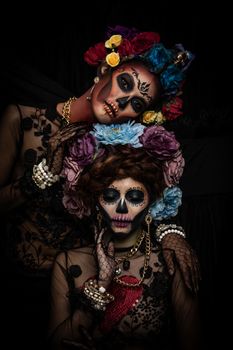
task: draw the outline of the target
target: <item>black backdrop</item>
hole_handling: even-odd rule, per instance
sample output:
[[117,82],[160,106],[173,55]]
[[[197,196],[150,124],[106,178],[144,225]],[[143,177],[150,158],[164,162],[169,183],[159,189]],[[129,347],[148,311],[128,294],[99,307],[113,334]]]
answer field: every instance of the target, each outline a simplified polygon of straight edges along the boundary
[[186,7],[177,6],[178,2],[170,3],[163,1],[155,2],[152,8],[127,1],[113,3],[107,2],[83,3],[83,10],[73,3],[67,2],[60,7],[53,5],[53,11],[48,11],[47,5],[33,3],[23,10],[20,3],[7,11],[7,24],[0,23],[1,58],[0,73],[0,108],[15,100],[25,103],[34,103],[42,105],[49,100],[55,101],[73,94],[78,95],[91,85],[95,72],[83,62],[83,54],[88,47],[103,39],[106,26],[118,24],[136,27],[141,30],[159,31],[163,43],[170,44],[182,42],[186,48],[195,53],[196,57],[189,71],[184,95],[185,103],[184,107],[185,113],[184,118],[172,126],[183,144],[187,167],[181,185],[184,192],[184,201],[179,216],[191,242],[196,249],[200,258],[202,270],[201,297],[204,325],[208,333],[207,344],[213,344],[219,332],[220,322],[226,326],[223,318],[217,317],[217,310],[222,309],[223,298],[228,301],[225,285],[229,280],[229,276],[225,277],[224,273],[227,267],[226,257],[230,249],[228,243],[232,230],[230,222],[232,186],[231,169],[232,150],[231,79],[231,55],[230,12],[224,3],[204,9],[195,3],[186,3]]

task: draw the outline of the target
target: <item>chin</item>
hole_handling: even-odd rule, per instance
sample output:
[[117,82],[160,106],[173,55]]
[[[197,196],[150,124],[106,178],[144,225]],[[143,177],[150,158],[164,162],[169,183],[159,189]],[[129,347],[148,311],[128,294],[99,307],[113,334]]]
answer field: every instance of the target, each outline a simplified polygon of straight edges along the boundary
[[95,117],[98,122],[104,124],[110,124],[114,123],[114,119],[111,119],[108,115],[104,114],[106,115],[100,115],[96,114]]
[[120,238],[120,236],[124,237],[128,235],[128,233],[129,235],[131,231],[131,227],[125,227],[125,228],[113,226],[112,228],[111,226],[111,230],[112,230],[114,235],[119,235]]

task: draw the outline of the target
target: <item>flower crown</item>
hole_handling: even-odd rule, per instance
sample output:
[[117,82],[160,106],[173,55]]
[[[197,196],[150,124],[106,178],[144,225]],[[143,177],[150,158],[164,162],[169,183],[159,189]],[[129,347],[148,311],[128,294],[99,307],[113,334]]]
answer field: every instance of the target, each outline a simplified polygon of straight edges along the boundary
[[173,120],[182,115],[182,110],[183,102],[180,97],[185,77],[185,72],[194,57],[192,53],[184,49],[181,44],[176,45],[173,49],[167,49],[160,41],[160,35],[156,32],[138,32],[135,28],[131,29],[119,25],[113,28],[108,28],[107,34],[108,38],[105,42],[100,42],[87,50],[84,54],[84,60],[89,64],[96,67],[105,61],[111,67],[116,67],[122,62],[135,58],[144,62],[148,67],[150,71],[159,77],[162,88],[162,105],[160,109],[143,112],[142,121],[145,124],[161,124],[167,120]]
[[152,216],[154,220],[160,220],[175,216],[181,203],[182,192],[177,185],[183,172],[184,164],[184,159],[181,152],[179,143],[176,139],[173,132],[167,131],[164,127],[156,125],[146,127],[140,123],[130,122],[122,124],[113,124],[109,125],[97,124],[93,124],[93,130],[88,132],[82,137],[78,137],[74,143],[69,146],[69,154],[65,157],[62,175],[65,179],[64,190],[63,205],[70,213],[75,215],[80,218],[91,215],[90,208],[86,208],[84,204],[78,198],[76,189],[80,175],[85,167],[89,165],[105,151],[103,145],[128,145],[135,148],[143,147],[146,151],[162,163],[162,166],[166,187],[161,198],[152,203],[150,210]]

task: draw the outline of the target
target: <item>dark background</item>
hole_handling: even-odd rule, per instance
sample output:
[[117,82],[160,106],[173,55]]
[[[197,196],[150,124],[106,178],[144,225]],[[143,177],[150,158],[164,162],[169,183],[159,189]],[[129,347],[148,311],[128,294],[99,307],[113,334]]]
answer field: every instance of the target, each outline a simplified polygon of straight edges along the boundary
[[[77,4],[66,2],[61,6],[52,5],[53,10],[48,10],[48,6],[41,3],[34,3],[22,9],[21,2],[1,15],[6,18],[6,23],[0,22],[1,59],[0,64],[0,109],[8,103],[17,100],[27,103],[41,104],[74,94],[78,95],[91,85],[96,72],[83,61],[83,53],[92,45],[103,40],[106,27],[118,24],[137,28],[142,31],[158,31],[161,36],[161,41],[168,46],[181,42],[186,48],[194,53],[196,57],[189,70],[184,95],[184,117],[173,126],[184,145],[188,145],[186,157],[187,168],[181,186],[184,191],[184,202],[179,215],[190,241],[198,253],[202,269],[202,278],[200,294],[207,349],[216,341],[222,327],[227,334],[227,327],[224,316],[219,314],[228,302],[226,285],[230,277],[224,274],[228,265],[226,259],[229,253],[228,242],[232,229],[230,218],[232,214],[232,178],[231,174],[232,144],[232,82],[231,78],[232,64],[231,52],[232,41],[230,28],[232,20],[229,8],[224,2],[217,5],[207,5],[187,2],[183,5],[177,2],[158,1],[146,6],[143,1],[140,6],[131,1],[113,2],[84,3],[82,11]],[[226,338],[224,333],[222,341]]]

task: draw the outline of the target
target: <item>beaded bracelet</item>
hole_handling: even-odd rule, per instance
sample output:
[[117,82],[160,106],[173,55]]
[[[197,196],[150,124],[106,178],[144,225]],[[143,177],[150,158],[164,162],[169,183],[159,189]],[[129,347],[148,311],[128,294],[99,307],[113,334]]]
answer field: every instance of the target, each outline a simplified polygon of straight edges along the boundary
[[48,186],[49,187],[59,180],[59,175],[54,175],[48,170],[48,166],[46,164],[46,160],[44,157],[41,162],[37,165],[34,165],[33,167],[33,171],[32,178],[35,183],[40,189],[44,189]]
[[180,226],[175,225],[177,224],[161,224],[157,227],[156,231],[157,241],[160,242],[161,242],[163,238],[167,235],[171,233],[180,235],[181,236],[184,238],[186,238],[186,235],[183,228]]
[[99,287],[99,286],[96,280],[88,280],[84,285],[84,293],[89,300],[91,301],[91,305],[92,305],[94,309],[99,310],[105,311],[106,307],[106,305],[114,300],[114,296],[106,292],[106,289],[103,287]]

